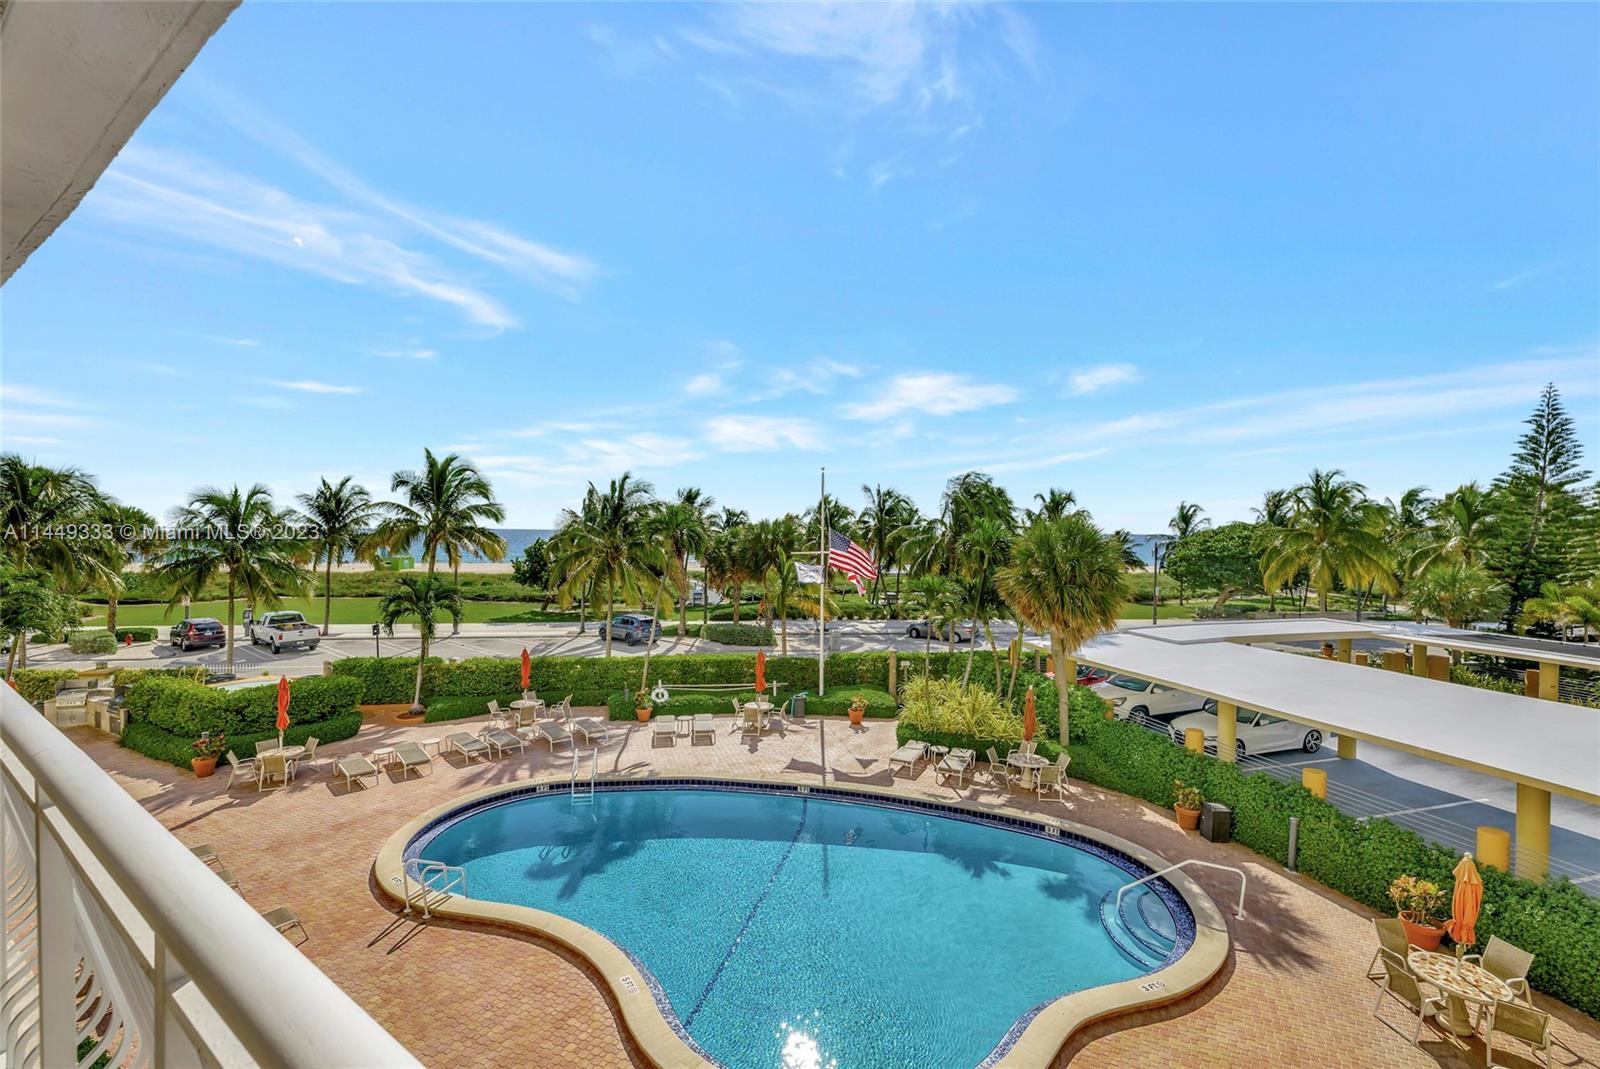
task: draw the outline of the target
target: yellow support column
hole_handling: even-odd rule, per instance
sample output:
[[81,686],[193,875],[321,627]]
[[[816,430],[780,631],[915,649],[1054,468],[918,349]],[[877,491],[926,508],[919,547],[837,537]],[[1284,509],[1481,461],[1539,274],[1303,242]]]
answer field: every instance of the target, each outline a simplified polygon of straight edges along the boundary
[[1524,690],[1525,696],[1532,697],[1539,697],[1539,673],[1537,669],[1528,669],[1524,671]]
[[1440,681],[1449,681],[1450,658],[1445,655],[1430,654],[1427,658],[1427,673],[1429,678]]
[[1548,871],[1551,818],[1551,796],[1550,791],[1518,782],[1515,822],[1515,875],[1537,882],[1544,881]]
[[1406,668],[1406,654],[1401,651],[1390,650],[1382,652],[1382,665],[1385,670],[1404,672]]
[[1428,674],[1427,661],[1427,645],[1417,642],[1412,642],[1411,664],[1412,674],[1416,676],[1426,678]]
[[1554,663],[1546,662],[1541,662],[1538,671],[1538,698],[1554,701],[1559,701],[1559,680],[1560,666]]
[[1476,858],[1480,864],[1493,866],[1503,872],[1510,872],[1510,847],[1511,837],[1509,831],[1493,826],[1479,826],[1476,831]]
[[1351,663],[1352,659],[1352,641],[1348,639],[1340,639],[1337,644],[1337,652],[1336,659],[1341,662],[1346,663]]
[[1337,743],[1337,756],[1342,759],[1355,759],[1357,755],[1357,738],[1340,734]]
[[1196,753],[1204,753],[1204,733],[1201,728],[1186,728],[1184,733],[1186,750]]
[[1307,767],[1302,769],[1302,785],[1317,798],[1326,800],[1327,774],[1324,769]]
[[1216,710],[1218,719],[1217,740],[1217,755],[1219,759],[1231,762],[1236,760],[1237,716],[1237,707],[1232,703],[1218,701]]

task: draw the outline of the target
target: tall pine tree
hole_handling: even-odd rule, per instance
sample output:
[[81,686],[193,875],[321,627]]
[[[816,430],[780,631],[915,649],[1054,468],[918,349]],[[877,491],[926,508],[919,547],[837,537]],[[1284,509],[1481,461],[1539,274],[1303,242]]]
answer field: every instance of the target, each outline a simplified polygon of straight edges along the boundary
[[1593,488],[1585,484],[1591,473],[1580,468],[1583,451],[1572,420],[1566,413],[1553,383],[1546,386],[1532,414],[1525,422],[1529,429],[1520,437],[1509,467],[1494,483],[1499,519],[1488,563],[1501,576],[1509,595],[1506,623],[1514,622],[1525,600],[1539,595],[1544,584],[1576,582],[1593,563],[1592,546],[1586,552],[1583,541],[1594,536]]

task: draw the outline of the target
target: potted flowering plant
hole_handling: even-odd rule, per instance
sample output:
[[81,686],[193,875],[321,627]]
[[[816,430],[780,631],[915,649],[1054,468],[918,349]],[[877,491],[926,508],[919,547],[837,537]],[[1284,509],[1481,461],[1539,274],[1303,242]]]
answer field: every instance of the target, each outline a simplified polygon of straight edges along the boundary
[[636,716],[639,722],[647,724],[653,711],[653,704],[648,690],[642,686],[636,692],[635,696],[636,702]]
[[862,725],[866,709],[866,698],[861,695],[856,695],[852,700],[848,710],[850,722],[854,726]]
[[202,778],[214,775],[219,754],[226,750],[226,734],[219,732],[213,733],[207,732],[192,743],[197,756],[191,759],[191,767],[197,777]]
[[1425,950],[1437,949],[1445,932],[1442,922],[1446,905],[1446,895],[1438,885],[1430,881],[1403,874],[1390,884],[1388,894],[1394,903],[1410,944]]
[[1174,780],[1174,809],[1177,821],[1181,829],[1188,831],[1197,829],[1203,801],[1202,792],[1197,788],[1186,784],[1181,780]]

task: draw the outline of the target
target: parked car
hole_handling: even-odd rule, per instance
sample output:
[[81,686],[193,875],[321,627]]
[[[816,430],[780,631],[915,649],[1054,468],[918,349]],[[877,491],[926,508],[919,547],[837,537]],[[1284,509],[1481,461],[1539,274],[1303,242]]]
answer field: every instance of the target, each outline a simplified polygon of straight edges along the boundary
[[1077,668],[1076,681],[1078,685],[1092,688],[1101,683],[1109,681],[1115,675],[1111,671],[1098,667],[1080,663]]
[[660,636],[660,623],[648,617],[632,614],[618,614],[609,621],[599,625],[599,636],[604,641],[609,631],[613,636],[613,641],[620,639],[630,646],[635,645],[642,641],[655,642]]
[[[1321,748],[1323,733],[1318,729],[1264,713],[1241,709],[1237,713],[1236,756],[1296,750],[1314,754]],[[1169,729],[1175,743],[1182,744],[1187,728],[1199,728],[1205,733],[1206,747],[1214,751],[1217,744],[1218,718],[1213,710],[1181,716],[1170,722]]]
[[1090,687],[1095,693],[1112,703],[1114,717],[1146,722],[1165,719],[1187,712],[1197,710],[1214,713],[1216,708],[1215,700],[1130,676],[1113,675],[1110,679]]
[[307,622],[301,613],[294,611],[265,612],[260,618],[246,622],[245,628],[252,645],[265,644],[270,646],[275,655],[285,647],[303,647],[310,650],[316,649],[321,639],[320,630],[314,625]]
[[907,638],[922,639],[927,637],[931,634],[935,641],[949,642],[953,628],[955,642],[959,643],[972,640],[976,633],[976,625],[971,621],[965,621],[955,625],[945,625],[941,627],[934,627],[927,618],[909,622],[906,632]]
[[182,620],[169,630],[169,644],[183,651],[206,646],[226,646],[227,639],[225,630],[221,622],[213,618],[196,618]]

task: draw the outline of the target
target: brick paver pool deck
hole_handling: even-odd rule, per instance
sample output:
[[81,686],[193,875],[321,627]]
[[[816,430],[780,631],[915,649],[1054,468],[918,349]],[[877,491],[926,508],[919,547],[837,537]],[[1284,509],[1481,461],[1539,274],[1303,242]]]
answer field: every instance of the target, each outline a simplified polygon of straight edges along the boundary
[[[307,770],[287,789],[258,794],[252,784],[226,789],[227,775],[201,780],[133,753],[89,728],[68,733],[182,841],[213,844],[258,910],[288,904],[302,917],[309,935],[300,949],[428,1065],[456,1069],[475,1066],[599,1067],[647,1064],[617,1023],[605,988],[585,962],[546,942],[496,929],[405,917],[372,884],[371,867],[379,847],[401,824],[465,791],[571,767],[569,756],[539,747],[498,760],[463,766],[459,757],[439,759],[423,778],[386,774],[377,786],[348,790],[332,770],[332,758],[409,739],[432,739],[481,722],[406,726],[370,721],[356,738],[325,747],[321,771]],[[1053,1065],[1121,1069],[1137,1066],[1483,1067],[1482,1041],[1459,1042],[1426,1025],[1420,1050],[1370,1015],[1377,990],[1362,977],[1376,947],[1370,911],[1235,844],[1215,845],[1178,830],[1168,812],[1073,781],[1070,803],[1044,802],[970,782],[960,790],[936,782],[931,769],[891,776],[886,760],[895,747],[893,722],[871,722],[857,730],[841,719],[815,719],[757,740],[740,738],[731,718],[719,718],[718,740],[655,745],[650,732],[629,725],[599,750],[602,775],[776,775],[810,782],[867,783],[943,800],[1006,804],[1058,815],[1130,839],[1173,861],[1192,856],[1238,866],[1249,874],[1248,918],[1236,921],[1227,907],[1237,890],[1232,874],[1196,869],[1193,874],[1227,915],[1233,947],[1228,966],[1200,992],[1159,1010],[1125,1015],[1089,1026],[1067,1042]],[[1556,1013],[1556,1066],[1600,1065],[1600,1024],[1558,1003],[1536,996],[1538,1006]],[[1496,1064],[1515,1069],[1538,1064],[1526,1047],[1508,1038],[1497,1045]],[[1411,1034],[1404,1007],[1390,1001],[1384,1016]]]

